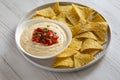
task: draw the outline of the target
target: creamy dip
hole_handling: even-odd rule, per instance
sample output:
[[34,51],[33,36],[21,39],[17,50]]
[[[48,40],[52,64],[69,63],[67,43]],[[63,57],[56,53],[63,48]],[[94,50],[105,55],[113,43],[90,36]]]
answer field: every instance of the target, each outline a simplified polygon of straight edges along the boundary
[[[63,48],[67,43],[67,38],[68,40],[65,30],[61,27],[60,26],[60,25],[54,23],[48,22],[40,22],[35,24],[34,24],[28,27],[22,32],[20,40],[20,43],[23,49],[30,54],[36,56],[48,56],[54,54]],[[30,39],[32,39],[33,31],[37,28],[41,28],[39,27],[45,28],[49,28],[49,29],[54,31],[58,36],[59,37],[58,39],[58,43],[48,46],[43,44],[34,42]]]

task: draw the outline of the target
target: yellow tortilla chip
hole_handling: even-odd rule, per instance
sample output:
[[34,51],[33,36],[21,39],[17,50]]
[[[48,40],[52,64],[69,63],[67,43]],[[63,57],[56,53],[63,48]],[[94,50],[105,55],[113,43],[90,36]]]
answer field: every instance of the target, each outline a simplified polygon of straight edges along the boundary
[[80,38],[88,38],[92,39],[97,40],[96,36],[91,32],[85,32],[80,34],[76,36],[74,37],[79,39]]
[[87,20],[89,20],[87,19],[91,16],[89,15],[95,11],[91,8],[84,7],[85,16]]
[[72,26],[71,22],[67,19],[66,15],[69,14],[70,10],[71,10],[72,6],[68,5],[64,6],[60,6],[60,14],[58,18],[64,18],[65,25],[66,23],[68,26]]
[[82,66],[81,62],[82,64],[82,61],[78,58],[80,58],[80,54],[78,53],[75,55],[74,56],[73,60],[74,58],[74,68],[77,68]]
[[64,58],[57,60],[56,61],[53,65],[53,67],[58,68],[72,68],[73,66],[73,62],[72,58],[68,57],[66,58]]
[[91,8],[80,6],[78,7],[82,10],[83,10],[83,13],[84,11],[86,21],[88,22],[90,17],[93,12],[96,12]]
[[56,56],[58,58],[62,58],[69,57],[77,53],[77,51],[70,48],[68,48],[60,54]]
[[92,30],[90,26],[80,24],[79,22],[78,24],[73,27],[71,31],[72,31],[73,36],[77,35],[84,32],[91,31]]
[[78,34],[90,31],[92,31],[92,28],[90,24],[84,24],[86,25],[81,25],[81,28],[78,32]]
[[96,41],[92,39],[86,39],[83,43],[81,48],[81,52],[83,52],[83,51],[92,49],[99,50],[103,50],[103,47]]
[[68,20],[66,18],[65,14],[61,13],[54,19],[61,22],[62,22],[68,26],[68,27],[71,26],[72,26]]
[[69,48],[71,48],[75,50],[80,50],[81,49],[82,41],[78,40],[79,39],[72,38],[71,45],[70,43]]
[[93,56],[94,56],[99,52],[102,50],[85,50],[87,51],[83,51],[82,54],[89,54]]
[[94,22],[105,22],[104,18],[99,14],[96,12],[96,13],[93,17],[91,21]]
[[102,45],[106,43],[107,42],[106,38],[105,40],[102,40],[98,39],[97,42]]
[[75,5],[73,3],[71,8],[71,6],[68,6],[69,8],[66,7],[64,10],[68,10],[65,12],[67,13],[66,16],[68,20],[73,24],[71,25],[75,25],[79,23],[80,21],[81,24],[85,24],[86,22],[84,12]]
[[52,8],[50,7],[43,9],[35,12],[37,13],[35,14],[39,15],[50,18],[54,16],[56,16],[56,15]]
[[59,2],[56,2],[53,7],[53,9],[57,16],[60,12],[60,7]]
[[93,59],[94,61],[94,57],[88,54],[84,54],[78,53],[74,55],[74,67],[77,68],[82,66],[92,61]]
[[65,6],[60,6],[60,13],[68,14],[72,8],[72,6],[71,5],[67,5]]
[[72,11],[74,14],[75,12],[77,16],[78,14],[79,19],[81,24],[85,24],[86,22],[85,15],[84,11],[77,6],[78,5],[72,4],[72,8],[73,6]]
[[72,14],[70,11],[70,13],[66,15],[67,19],[71,22],[72,25],[75,25],[79,23],[79,19],[77,15],[76,14]]
[[38,15],[34,15],[34,17],[33,15],[31,19],[36,19],[41,18],[45,18],[45,17]]
[[105,41],[107,33],[108,25],[106,22],[93,22],[91,23],[90,23],[93,29],[93,33],[94,32],[97,37],[98,35],[98,37],[101,41]]
[[74,36],[77,34],[78,34],[79,30],[80,32],[81,26],[79,22],[78,24],[77,24],[71,29],[73,37]]
[[90,31],[92,31],[92,28],[90,24],[83,25],[79,23],[76,25],[71,29],[73,36],[75,36],[82,33]]

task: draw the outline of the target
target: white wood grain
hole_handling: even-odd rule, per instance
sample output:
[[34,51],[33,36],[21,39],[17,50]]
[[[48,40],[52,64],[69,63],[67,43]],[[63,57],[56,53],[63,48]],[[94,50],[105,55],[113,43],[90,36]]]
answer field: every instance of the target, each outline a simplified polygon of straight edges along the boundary
[[68,73],[58,73],[46,71],[39,68],[33,65],[24,59],[22,55],[20,55],[20,54],[16,47],[15,41],[14,39],[15,29],[21,17],[28,11],[40,5],[48,3],[58,1],[56,0],[12,0],[0,0],[0,80],[44,80],[88,80],[120,80],[120,56],[119,51],[120,53],[120,35],[119,29],[120,31],[120,20],[119,16],[120,12],[120,0],[103,0],[97,1],[99,0],[58,0],[61,1],[69,1],[84,4],[95,9],[99,12],[106,18],[112,29],[112,37],[110,46],[107,52],[106,51],[106,55],[104,58],[94,65],[88,68],[81,71]]
[[0,56],[0,80],[21,80],[21,79],[17,74],[11,67],[8,63],[7,65],[7,62],[4,60],[5,59]]

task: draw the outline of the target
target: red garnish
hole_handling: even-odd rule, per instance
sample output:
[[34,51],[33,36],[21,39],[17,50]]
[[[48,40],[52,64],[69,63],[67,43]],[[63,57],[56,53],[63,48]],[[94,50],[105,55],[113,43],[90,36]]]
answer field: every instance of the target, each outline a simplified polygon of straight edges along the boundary
[[52,45],[56,43],[58,43],[58,38],[59,38],[54,31],[50,30],[47,28],[38,28],[34,30],[32,37],[32,41],[37,43],[41,43],[45,45]]

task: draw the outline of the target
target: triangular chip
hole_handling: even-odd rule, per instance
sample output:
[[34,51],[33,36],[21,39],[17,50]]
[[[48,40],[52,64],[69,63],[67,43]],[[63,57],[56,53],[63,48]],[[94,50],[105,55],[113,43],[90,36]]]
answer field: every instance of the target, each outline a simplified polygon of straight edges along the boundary
[[99,50],[87,50],[81,53],[84,54],[89,54],[93,56],[94,56],[99,52],[101,51]]
[[78,15],[74,14],[71,12],[70,13],[66,15],[67,19],[71,22],[72,25],[75,25],[79,23],[79,19]]
[[82,38],[88,38],[92,39],[97,40],[96,36],[91,32],[84,32],[86,33],[82,33],[74,37],[79,39]]
[[78,53],[74,55],[74,67],[77,68],[82,66],[92,61],[93,59],[94,61],[94,57],[88,54],[84,54]]
[[90,24],[83,25],[79,23],[74,26],[73,27],[71,30],[73,35],[74,36],[75,36],[81,33],[85,32],[92,31],[92,28]]
[[77,35],[80,30],[81,30],[81,26],[79,22],[78,24],[77,24],[71,29],[72,33],[73,36]]
[[45,18],[45,17],[38,15],[34,15],[34,17],[33,15],[31,19],[36,19],[41,18]]
[[53,67],[58,68],[72,68],[73,66],[73,62],[72,58],[68,57],[66,58],[64,58],[57,60],[56,61],[53,65]]
[[85,16],[87,20],[89,20],[87,19],[91,16],[89,15],[95,11],[91,8],[84,7]]
[[72,4],[72,9],[69,11],[67,15],[66,15],[68,20],[73,24],[71,25],[75,25],[79,23],[84,24],[86,23],[85,16],[84,17],[84,13],[80,8],[79,9],[77,5]]
[[85,25],[81,25],[81,28],[78,32],[78,34],[90,31],[92,31],[92,28],[90,24],[83,24]]
[[71,45],[70,43],[69,48],[71,48],[75,50],[80,50],[81,49],[82,41],[78,40],[79,39],[72,38]]
[[53,7],[53,9],[57,16],[60,12],[60,7],[59,2],[56,2]]
[[62,58],[69,57],[77,53],[77,51],[70,48],[68,48],[60,54],[56,56],[58,58]]
[[77,68],[82,66],[81,62],[82,63],[83,62],[79,59],[80,55],[78,52],[75,56],[74,54],[73,60],[74,58],[74,68]]
[[67,5],[65,6],[60,6],[60,13],[68,14],[72,8],[72,6],[71,5]]
[[83,43],[81,48],[81,52],[84,52],[82,51],[93,49],[98,50],[102,50],[103,48],[98,42],[92,39],[86,39]]
[[35,14],[39,15],[50,18],[54,16],[56,16],[56,15],[52,8],[50,7],[43,9],[35,12],[37,13]]
[[74,4],[72,4],[72,8],[73,6],[72,11],[74,14],[75,12],[77,16],[78,14],[79,19],[81,24],[85,24],[86,22],[85,18],[85,14],[83,10],[79,8],[80,7]]
[[61,22],[62,22],[68,26],[72,26],[68,20],[66,19],[66,15],[62,13],[61,13],[54,19]]
[[78,6],[82,11],[83,9],[83,13],[84,11],[86,21],[89,22],[89,19],[92,13],[95,12],[92,8],[82,6]]
[[102,45],[106,43],[107,42],[106,38],[105,40],[101,40],[99,39],[96,41]]
[[96,12],[96,13],[91,20],[93,22],[105,22],[104,18],[102,16]]
[[91,23],[90,23],[93,29],[93,32],[97,35],[95,36],[99,36],[98,37],[101,41],[105,41],[107,33],[108,25],[106,22],[93,22]]

